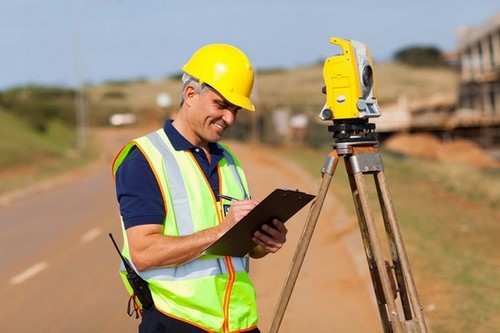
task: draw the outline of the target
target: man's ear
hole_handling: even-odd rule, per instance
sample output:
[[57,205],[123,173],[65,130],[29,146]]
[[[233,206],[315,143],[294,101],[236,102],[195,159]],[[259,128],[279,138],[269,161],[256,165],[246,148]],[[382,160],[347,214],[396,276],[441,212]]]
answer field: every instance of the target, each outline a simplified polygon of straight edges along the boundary
[[191,85],[188,84],[185,88],[183,92],[184,103],[185,103],[189,106],[191,106],[193,101],[193,97],[197,94],[196,88]]

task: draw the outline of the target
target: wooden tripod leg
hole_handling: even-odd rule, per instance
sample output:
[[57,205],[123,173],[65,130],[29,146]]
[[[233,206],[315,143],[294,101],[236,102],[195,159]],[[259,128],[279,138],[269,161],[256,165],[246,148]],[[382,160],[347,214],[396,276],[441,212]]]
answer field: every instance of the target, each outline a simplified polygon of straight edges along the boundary
[[[409,325],[418,325],[418,332],[424,333],[427,332],[427,328],[412,275],[411,270],[398,223],[385,176],[384,171],[376,173],[374,177],[382,213],[383,215],[385,228],[389,243],[390,250],[394,265],[402,305],[406,320]],[[413,322],[409,321],[415,318]],[[413,312],[414,317],[412,315],[412,308]],[[412,328],[416,331],[416,328]]]
[[[352,173],[352,168],[346,160],[346,168],[351,169],[349,173],[348,171],[351,188],[360,226],[361,232],[367,253],[367,258],[373,258],[377,271],[376,273],[380,282],[384,300],[380,296],[380,290],[375,292],[382,322],[385,332],[404,333],[403,328],[393,295],[389,277],[383,257],[381,245],[369,201],[363,173],[359,171]],[[369,259],[368,265],[372,264]],[[384,308],[387,307],[387,312]],[[374,281],[374,288],[376,284]]]
[[315,200],[312,205],[305,225],[300,238],[287,276],[284,283],[279,300],[274,312],[268,333],[277,333],[281,324],[284,315],[299,273],[302,265],[318,219],[333,176],[339,160],[338,152],[335,150],[328,155],[322,170],[322,180]]
[[372,252],[372,244],[365,220],[364,212],[361,208],[361,205],[359,193],[355,179],[352,175],[352,171],[346,159],[345,162],[349,177],[348,177],[354,202],[356,210],[357,217],[366,257],[375,294],[377,301],[377,305],[383,328],[384,333],[390,333],[391,331],[390,322],[385,305],[386,304],[380,279],[378,275],[376,262]]

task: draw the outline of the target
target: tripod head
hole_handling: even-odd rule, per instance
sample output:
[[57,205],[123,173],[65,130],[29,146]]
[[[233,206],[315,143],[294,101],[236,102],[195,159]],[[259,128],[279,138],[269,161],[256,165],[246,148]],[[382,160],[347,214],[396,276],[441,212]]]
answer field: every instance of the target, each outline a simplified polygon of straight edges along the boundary
[[376,142],[377,140],[375,131],[375,127],[376,127],[374,123],[369,123],[367,118],[362,118],[360,119],[355,119],[333,120],[333,125],[328,126],[328,131],[333,133],[333,137],[337,143],[346,143],[350,142],[354,143],[365,142]]
[[350,153],[349,147],[355,145],[369,145],[374,146],[378,145],[378,142],[375,130],[375,123],[369,123],[367,118],[360,118],[358,119],[351,119],[333,120],[333,125],[328,126],[328,131],[333,133],[334,147],[341,155],[346,155]]

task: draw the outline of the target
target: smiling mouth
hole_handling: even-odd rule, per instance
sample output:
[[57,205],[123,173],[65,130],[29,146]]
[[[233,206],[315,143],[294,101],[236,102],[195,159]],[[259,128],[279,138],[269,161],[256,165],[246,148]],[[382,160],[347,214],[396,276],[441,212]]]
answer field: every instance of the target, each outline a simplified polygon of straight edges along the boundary
[[213,122],[214,126],[221,130],[225,130],[228,126],[227,125],[214,122],[214,124]]

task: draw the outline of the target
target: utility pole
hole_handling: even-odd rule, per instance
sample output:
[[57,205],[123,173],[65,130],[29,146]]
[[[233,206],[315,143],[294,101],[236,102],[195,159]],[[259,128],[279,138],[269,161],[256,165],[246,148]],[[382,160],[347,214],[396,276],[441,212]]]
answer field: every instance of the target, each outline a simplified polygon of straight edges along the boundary
[[86,149],[86,117],[85,92],[82,73],[82,58],[81,35],[81,15],[85,6],[85,0],[80,0],[78,4],[74,17],[74,34],[73,38],[74,46],[76,80],[77,90],[75,96],[75,104],[76,146],[80,156],[83,155]]

